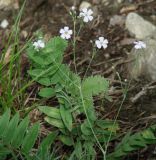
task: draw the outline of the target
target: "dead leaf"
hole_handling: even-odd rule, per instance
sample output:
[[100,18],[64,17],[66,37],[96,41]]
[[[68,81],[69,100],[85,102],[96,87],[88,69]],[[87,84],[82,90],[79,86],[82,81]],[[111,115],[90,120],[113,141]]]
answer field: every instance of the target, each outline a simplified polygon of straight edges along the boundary
[[131,5],[123,7],[120,11],[120,14],[128,13],[132,11],[135,11],[138,7],[138,5]]
[[5,55],[4,60],[4,64],[8,64],[10,60],[11,49],[12,51],[11,47],[9,47],[6,52]]

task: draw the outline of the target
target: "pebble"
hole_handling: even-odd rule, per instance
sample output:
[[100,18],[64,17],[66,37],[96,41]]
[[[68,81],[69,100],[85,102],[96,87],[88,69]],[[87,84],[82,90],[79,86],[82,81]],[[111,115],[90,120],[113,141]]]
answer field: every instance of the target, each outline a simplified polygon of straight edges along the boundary
[[122,15],[114,15],[114,16],[110,18],[110,23],[109,21],[110,26],[120,25],[121,27],[125,22],[125,17]]
[[90,8],[92,6],[91,3],[90,3],[86,1],[82,1],[79,7],[79,10],[82,10],[84,8]]
[[7,10],[18,9],[19,8],[19,4],[18,1],[14,0],[0,0],[0,10]]
[[139,15],[133,12],[132,12],[128,14],[126,18],[126,27],[131,34],[135,36],[135,38],[140,39],[145,39],[149,37],[154,37],[152,36],[156,37],[155,34],[156,36],[156,26],[155,26],[151,23],[143,18]]
[[134,59],[134,62],[130,63],[128,69],[130,74],[133,79],[137,79],[138,77],[142,76],[146,77],[146,79],[154,81],[156,81],[156,40],[152,39],[147,39],[143,41],[146,43],[146,48],[144,49],[137,50],[133,48],[129,56],[130,59]]
[[8,27],[9,23],[5,18],[4,20],[2,20],[1,24],[0,22],[0,27],[4,29],[6,29]]

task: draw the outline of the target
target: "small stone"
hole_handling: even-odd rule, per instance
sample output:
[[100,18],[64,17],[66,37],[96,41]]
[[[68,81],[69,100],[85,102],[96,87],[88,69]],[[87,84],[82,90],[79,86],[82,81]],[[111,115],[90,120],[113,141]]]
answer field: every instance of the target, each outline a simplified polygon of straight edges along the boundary
[[23,30],[22,32],[21,30],[21,34],[23,38],[27,38],[28,34],[29,33],[25,30]]
[[84,1],[80,4],[79,9],[80,10],[82,10],[84,8],[90,8],[92,6],[89,2],[85,1]]
[[146,43],[146,47],[145,49],[141,49],[137,50],[133,48],[130,54],[129,53],[129,58],[134,60],[131,64],[130,62],[128,69],[130,74],[133,79],[136,79],[141,76],[145,76],[146,78],[147,79],[155,81],[156,79],[156,40],[152,39],[148,39],[143,41]]
[[95,4],[100,4],[101,2],[101,0],[92,0],[92,3]]
[[0,24],[0,27],[4,29],[6,29],[8,27],[9,23],[5,18]]
[[121,25],[123,25],[125,22],[125,17],[121,15],[114,15],[114,16],[110,18],[110,23],[109,21],[110,26]]
[[117,0],[118,3],[121,3],[125,0]]
[[0,0],[0,10],[9,10],[15,8],[13,9],[18,9],[17,6],[18,8],[18,4],[17,0]]
[[126,27],[131,34],[136,35],[134,36],[138,39],[144,39],[148,37],[153,37],[154,34],[156,34],[156,26],[155,26],[151,23],[148,21],[144,19],[140,16],[137,14],[133,12],[132,12],[130,13],[129,13],[126,19]]
[[102,3],[106,6],[108,6],[110,3],[110,1],[108,0],[102,0]]

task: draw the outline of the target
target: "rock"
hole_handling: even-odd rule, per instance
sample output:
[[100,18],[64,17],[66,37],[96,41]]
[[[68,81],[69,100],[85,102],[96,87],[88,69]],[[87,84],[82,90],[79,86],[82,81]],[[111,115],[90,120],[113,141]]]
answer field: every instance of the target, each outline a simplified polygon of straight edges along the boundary
[[0,10],[5,10],[18,9],[19,7],[18,1],[16,0],[0,0]]
[[134,60],[131,64],[130,62],[128,69],[130,74],[133,79],[136,79],[140,76],[145,76],[145,78],[151,80],[155,81],[156,79],[156,40],[152,39],[148,39],[143,41],[146,43],[146,47],[145,49],[135,50],[137,49],[132,49],[131,53],[129,54],[129,58]]
[[121,25],[122,26],[125,22],[125,17],[122,15],[114,15],[114,16],[110,18],[110,23],[109,21],[110,26]]
[[0,22],[0,27],[4,29],[6,29],[8,27],[9,23],[5,18],[4,20],[2,20],[1,24]]
[[156,36],[156,26],[155,26],[151,23],[147,21],[137,14],[133,12],[132,12],[130,13],[129,13],[126,19],[126,27],[131,34],[135,35],[136,38],[140,39],[144,39],[148,37],[153,37],[154,33]]
[[92,3],[97,5],[98,4],[102,3],[101,2],[101,0],[92,0]]
[[125,0],[117,0],[118,3],[121,3]]
[[102,3],[106,6],[108,6],[110,3],[110,1],[108,0],[102,0]]
[[82,10],[84,8],[90,8],[92,6],[89,2],[85,1],[82,1],[82,2],[79,7],[79,10]]

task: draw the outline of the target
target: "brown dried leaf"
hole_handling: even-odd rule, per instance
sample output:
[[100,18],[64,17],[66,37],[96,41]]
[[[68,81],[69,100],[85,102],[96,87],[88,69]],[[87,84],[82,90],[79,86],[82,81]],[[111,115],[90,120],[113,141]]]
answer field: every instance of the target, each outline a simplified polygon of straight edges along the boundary
[[123,7],[120,11],[120,14],[129,13],[127,12],[135,11],[138,7],[138,5],[131,5]]

